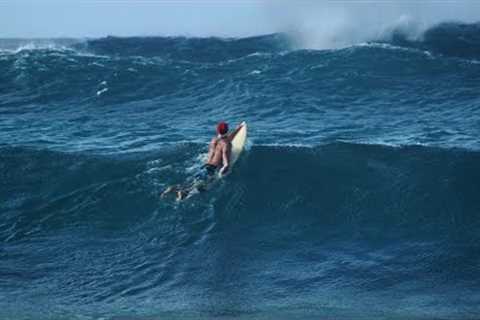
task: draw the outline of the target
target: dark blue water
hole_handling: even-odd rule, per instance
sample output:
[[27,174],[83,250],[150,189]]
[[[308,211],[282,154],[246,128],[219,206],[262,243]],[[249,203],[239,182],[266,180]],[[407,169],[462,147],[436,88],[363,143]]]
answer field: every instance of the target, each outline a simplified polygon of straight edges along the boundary
[[[423,38],[413,41],[395,33],[389,41],[365,43],[338,50],[302,50],[291,46],[287,36],[279,34],[244,39],[188,38],[107,38],[88,40],[0,40],[0,294],[0,319],[480,319],[480,32],[477,25],[447,24],[428,29]],[[250,127],[248,148],[230,175],[207,192],[182,203],[160,200],[159,193],[169,184],[182,182],[196,171],[219,119],[235,124],[245,120]]]

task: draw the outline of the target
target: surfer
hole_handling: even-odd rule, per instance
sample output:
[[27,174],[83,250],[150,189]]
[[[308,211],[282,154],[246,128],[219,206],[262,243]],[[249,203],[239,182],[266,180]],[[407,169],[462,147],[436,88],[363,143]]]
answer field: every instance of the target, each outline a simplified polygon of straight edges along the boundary
[[206,162],[205,166],[207,171],[214,173],[219,168],[219,172],[222,176],[229,168],[230,157],[231,153],[231,139],[228,133],[228,124],[224,122],[220,122],[217,126],[217,136],[212,138],[209,147],[209,151]]
[[163,197],[170,193],[175,192],[177,196],[177,200],[183,200],[194,191],[201,192],[205,191],[209,183],[213,181],[217,172],[222,175],[228,172],[230,165],[231,150],[232,146],[231,141],[237,132],[241,129],[241,125],[236,128],[232,133],[228,134],[228,124],[225,122],[219,122],[216,128],[217,135],[213,137],[209,145],[209,149],[207,159],[202,168],[202,171],[196,175],[192,181],[182,186],[180,185],[169,186],[160,196]]

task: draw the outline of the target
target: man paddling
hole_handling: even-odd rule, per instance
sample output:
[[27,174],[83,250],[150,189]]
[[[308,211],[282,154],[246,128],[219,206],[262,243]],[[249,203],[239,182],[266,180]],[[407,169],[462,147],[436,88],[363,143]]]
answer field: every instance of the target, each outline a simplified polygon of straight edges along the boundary
[[209,151],[205,167],[208,173],[213,173],[220,168],[218,173],[222,174],[226,173],[229,168],[230,159],[231,151],[231,139],[228,133],[228,124],[224,122],[220,122],[217,126],[217,136],[212,138],[209,147]]
[[209,145],[209,150],[206,162],[203,166],[201,172],[195,176],[192,182],[188,182],[184,186],[176,185],[168,187],[160,196],[163,197],[170,193],[175,192],[177,196],[177,200],[183,200],[194,191],[200,192],[205,191],[208,185],[214,178],[217,171],[221,175],[225,174],[229,169],[230,165],[231,147],[232,149],[231,141],[237,132],[241,129],[241,125],[234,130],[235,131],[228,135],[228,124],[225,122],[220,122],[216,129],[217,135],[213,137]]

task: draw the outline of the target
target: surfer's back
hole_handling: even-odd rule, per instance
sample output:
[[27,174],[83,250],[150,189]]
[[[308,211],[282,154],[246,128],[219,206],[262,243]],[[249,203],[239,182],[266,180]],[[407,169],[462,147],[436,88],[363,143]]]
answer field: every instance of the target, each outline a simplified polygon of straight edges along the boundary
[[211,141],[210,145],[210,149],[209,158],[207,161],[208,164],[216,166],[218,168],[224,166],[224,153],[226,153],[228,157],[230,157],[231,145],[231,141],[227,138],[222,138],[214,137]]

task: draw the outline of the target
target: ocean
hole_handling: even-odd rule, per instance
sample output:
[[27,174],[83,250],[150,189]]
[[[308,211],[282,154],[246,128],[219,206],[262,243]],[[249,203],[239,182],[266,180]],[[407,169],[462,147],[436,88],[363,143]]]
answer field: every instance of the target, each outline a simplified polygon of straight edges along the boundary
[[[2,39],[0,45],[0,319],[474,319],[480,319],[480,27],[476,24],[445,23],[432,27],[416,40],[395,32],[387,39],[361,43],[337,49],[314,50],[297,47],[285,33],[245,38],[146,37],[83,39]],[[160,198],[160,193],[170,184],[182,183],[198,171],[218,121],[227,121],[232,127],[244,120],[249,124],[248,146],[230,174],[207,191],[182,202]]]

